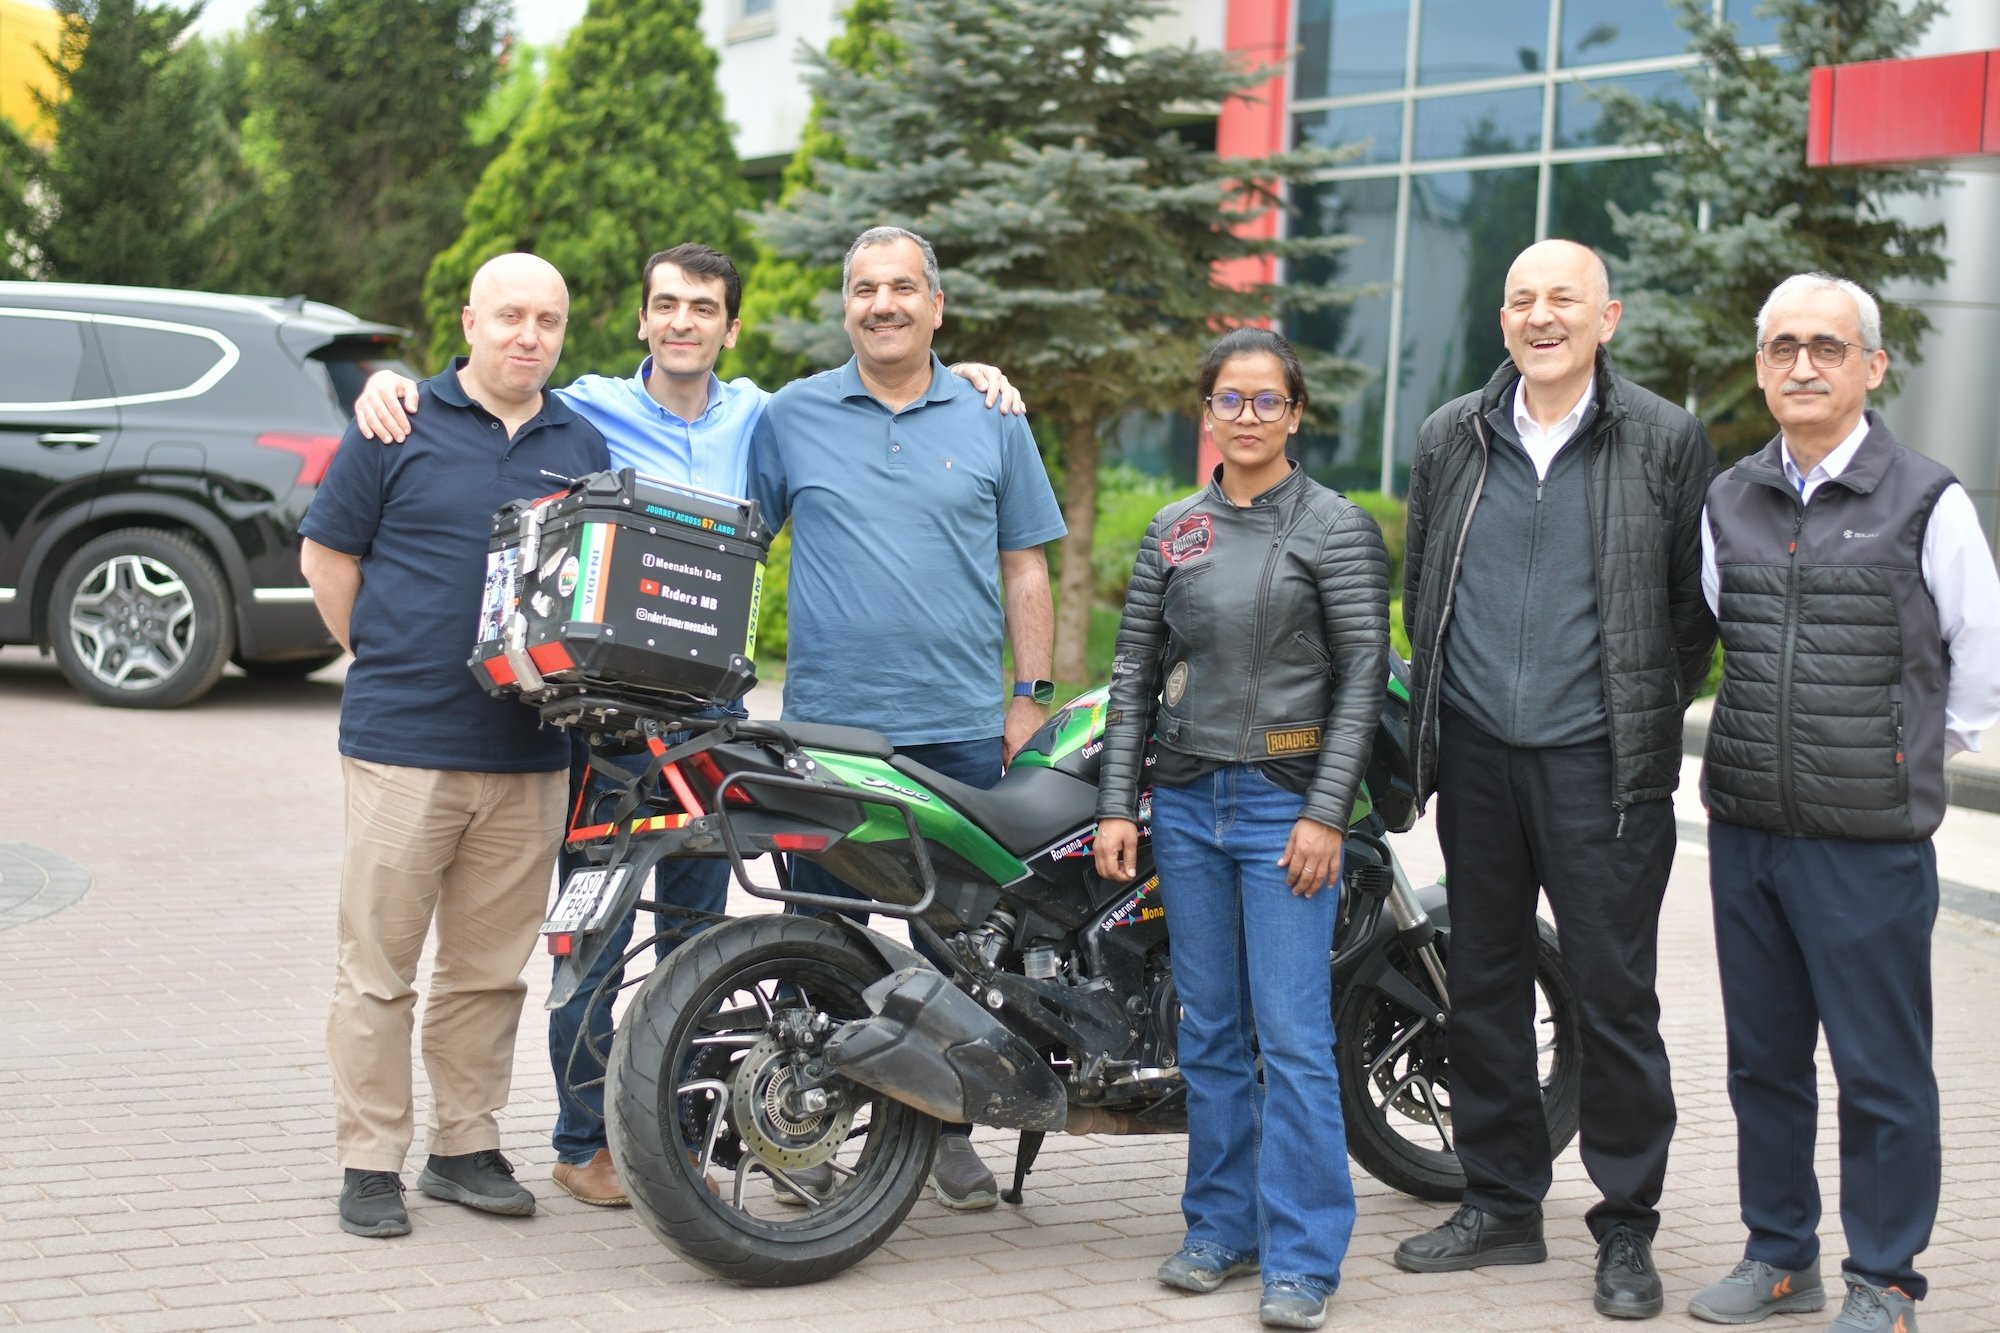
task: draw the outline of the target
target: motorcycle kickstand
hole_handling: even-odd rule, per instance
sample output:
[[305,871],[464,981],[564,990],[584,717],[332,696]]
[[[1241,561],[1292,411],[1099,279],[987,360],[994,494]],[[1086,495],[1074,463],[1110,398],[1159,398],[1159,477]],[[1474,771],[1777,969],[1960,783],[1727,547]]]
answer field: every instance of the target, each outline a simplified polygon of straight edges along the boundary
[[1042,1131],[1022,1131],[1018,1143],[1012,1188],[1002,1192],[1000,1197],[1011,1205],[1018,1205],[1022,1202],[1024,1181],[1031,1171],[1046,1136]]

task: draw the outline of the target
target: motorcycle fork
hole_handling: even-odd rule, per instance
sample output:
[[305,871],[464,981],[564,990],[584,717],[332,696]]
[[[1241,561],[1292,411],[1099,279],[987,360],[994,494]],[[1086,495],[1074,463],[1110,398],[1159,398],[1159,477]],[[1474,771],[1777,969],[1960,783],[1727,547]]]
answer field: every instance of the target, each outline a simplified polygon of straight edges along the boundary
[[1391,916],[1399,934],[1420,961],[1434,986],[1440,1007],[1449,1012],[1450,1004],[1444,968],[1435,945],[1436,930],[1417,898],[1399,859],[1390,851],[1388,859],[1392,875],[1392,888],[1387,900]]

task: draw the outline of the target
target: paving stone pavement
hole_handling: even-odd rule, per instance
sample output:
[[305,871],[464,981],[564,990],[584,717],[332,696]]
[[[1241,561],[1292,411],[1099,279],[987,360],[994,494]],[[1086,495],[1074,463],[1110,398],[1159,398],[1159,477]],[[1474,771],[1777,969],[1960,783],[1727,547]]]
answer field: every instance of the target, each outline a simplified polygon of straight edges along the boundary
[[[1209,1297],[1177,1297],[1152,1281],[1153,1266],[1178,1243],[1182,1139],[1051,1138],[1022,1207],[961,1216],[924,1199],[888,1245],[854,1270],[816,1287],[751,1292],[713,1281],[667,1252],[625,1212],[584,1208],[549,1183],[552,1098],[540,1005],[548,974],[535,962],[503,1138],[542,1207],[531,1220],[489,1217],[410,1193],[414,1234],[386,1242],[339,1232],[323,1026],[331,976],[341,797],[334,748],[339,668],[303,683],[259,683],[232,675],[198,708],[158,715],[85,706],[32,652],[0,652],[0,847],[52,853],[88,873],[89,889],[53,915],[0,921],[0,1324],[162,1331],[263,1325],[390,1330],[487,1328],[891,1330],[942,1327],[1080,1330],[1255,1328],[1255,1283],[1236,1283]],[[1925,1265],[1934,1293],[1920,1309],[1926,1330],[2000,1329],[2000,1061],[1989,1042],[2000,997],[2000,929],[1947,912],[1936,937],[1937,1057],[1944,1103],[1945,1200]],[[1733,1263],[1741,1244],[1702,847],[1684,838],[1663,921],[1662,987],[1680,1114],[1657,1255],[1668,1290],[1663,1327],[1702,1327],[1683,1313],[1687,1296]],[[1549,1263],[1442,1277],[1401,1274],[1388,1262],[1395,1240],[1445,1215],[1356,1173],[1361,1216],[1328,1327],[1423,1330],[1571,1329],[1599,1324],[1587,1303],[1593,1255],[1581,1218],[1592,1197],[1573,1148],[1560,1159],[1548,1207]],[[2000,889],[2000,817],[1954,812],[1940,841],[1950,877]],[[1822,1116],[1820,1164],[1828,1206],[1823,1269],[1834,1283],[1840,1256],[1831,1105]],[[1423,828],[1397,841],[1415,875],[1436,872],[1435,845]],[[1829,1314],[1772,1320],[1774,1330],[1820,1329]],[[989,1164],[1009,1161],[1007,1140],[981,1132]]]

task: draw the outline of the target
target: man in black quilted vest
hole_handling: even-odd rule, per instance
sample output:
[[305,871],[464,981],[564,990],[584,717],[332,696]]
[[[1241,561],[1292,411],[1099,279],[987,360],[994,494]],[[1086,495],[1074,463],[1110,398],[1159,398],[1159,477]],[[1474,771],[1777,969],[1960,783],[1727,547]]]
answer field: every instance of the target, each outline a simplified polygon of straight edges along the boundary
[[1926,1284],[1913,1262],[1928,1242],[1940,1191],[1939,1099],[1931,1061],[1930,937],[1939,901],[1932,835],[1945,813],[1944,761],[2000,718],[2000,579],[1970,499],[1947,468],[1899,444],[1865,400],[1888,370],[1876,301],[1858,285],[1817,272],[1790,277],[1773,291],[1757,318],[1757,378],[1782,434],[1713,481],[1705,514],[1703,586],[1727,654],[1703,767],[1714,913],[1728,1040],[1728,1086],[1738,1125],[1739,1202],[1749,1238],[1736,1270],[1693,1298],[1690,1312],[1711,1322],[1750,1323],[1776,1312],[1821,1310],[1827,1300],[1819,1271],[1815,1048],[1823,1024],[1838,1085],[1846,1299],[1832,1329],[1913,1333]]

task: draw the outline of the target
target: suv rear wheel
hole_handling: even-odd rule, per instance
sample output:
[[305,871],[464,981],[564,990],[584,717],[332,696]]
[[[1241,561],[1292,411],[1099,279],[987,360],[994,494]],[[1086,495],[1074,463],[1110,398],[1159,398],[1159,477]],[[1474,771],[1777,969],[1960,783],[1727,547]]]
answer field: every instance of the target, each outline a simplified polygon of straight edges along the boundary
[[83,545],[63,566],[54,583],[47,630],[60,667],[77,689],[98,702],[125,707],[164,708],[179,706],[204,695],[217,681],[234,648],[235,632],[226,583],[213,558],[187,538],[161,529],[127,529],[106,533]]

